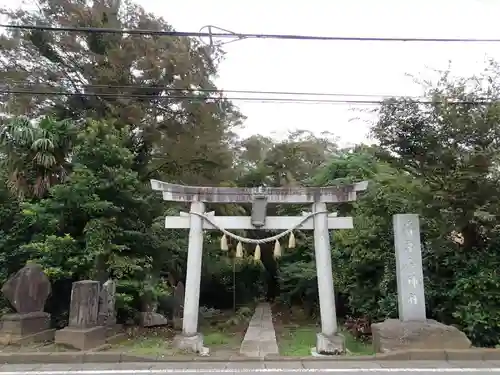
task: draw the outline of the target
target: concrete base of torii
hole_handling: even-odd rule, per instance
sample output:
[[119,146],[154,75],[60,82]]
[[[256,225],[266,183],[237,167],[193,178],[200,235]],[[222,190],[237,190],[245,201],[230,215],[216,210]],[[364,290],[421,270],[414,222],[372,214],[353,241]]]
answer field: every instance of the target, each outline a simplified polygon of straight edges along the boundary
[[311,353],[314,356],[322,356],[341,355],[345,353],[346,349],[345,344],[345,340],[344,336],[338,333],[327,337],[324,333],[318,333],[316,340],[316,347],[312,348]]
[[209,349],[203,345],[203,335],[200,333],[193,335],[188,335],[180,334],[175,336],[174,341],[174,345],[177,349],[190,351],[191,352],[198,353],[201,355],[209,355]]

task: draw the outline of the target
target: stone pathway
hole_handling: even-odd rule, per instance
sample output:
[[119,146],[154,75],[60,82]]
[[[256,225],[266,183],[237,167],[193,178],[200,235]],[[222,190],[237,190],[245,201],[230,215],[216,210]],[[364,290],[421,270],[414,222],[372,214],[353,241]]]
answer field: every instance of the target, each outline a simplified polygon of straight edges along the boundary
[[240,354],[248,357],[259,358],[263,358],[267,355],[274,354],[279,354],[274,327],[273,325],[271,309],[269,303],[261,303],[256,307],[255,312],[250,322],[240,349]]

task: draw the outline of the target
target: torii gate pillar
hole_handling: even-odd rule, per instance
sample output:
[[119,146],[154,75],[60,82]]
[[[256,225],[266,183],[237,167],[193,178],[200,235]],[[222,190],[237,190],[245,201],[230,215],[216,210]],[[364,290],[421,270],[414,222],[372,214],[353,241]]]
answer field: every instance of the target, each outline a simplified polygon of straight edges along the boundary
[[[328,223],[328,213],[320,213],[313,217],[314,225],[314,237],[315,257],[317,276],[320,311],[322,331],[321,334],[326,337],[333,337],[337,332],[337,325],[334,286],[333,281],[333,271],[331,261],[331,250]],[[313,204],[313,212],[327,212],[326,208],[326,203],[320,202]]]
[[[303,230],[314,230],[314,241],[321,319],[321,331],[317,336],[317,345],[314,351],[320,354],[342,354],[345,350],[344,339],[337,331],[337,326],[329,229],[349,229],[353,227],[352,218],[342,217],[332,217],[326,210],[326,203],[338,203],[356,200],[356,192],[366,190],[367,182],[334,187],[312,188],[265,188],[239,188],[195,187],[171,184],[151,179],[152,189],[162,191],[164,201],[191,202],[190,214],[182,214],[177,217],[166,217],[165,227],[172,229],[189,229],[189,240],[183,323],[183,333],[175,339],[177,346],[182,349],[189,349],[203,354],[208,350],[203,347],[203,337],[198,331],[199,302],[203,245],[203,230],[210,229],[258,229],[269,230],[297,228]],[[303,204],[308,203],[312,205],[313,218],[304,222],[304,217],[267,217],[263,221],[260,214],[255,217],[238,216],[232,217],[217,217],[210,213],[204,213],[204,202],[219,203],[253,203],[256,196],[262,197],[264,193],[266,203],[288,204],[292,203]],[[215,226],[199,215],[208,216]]]
[[[197,334],[199,311],[199,302],[201,275],[203,246],[203,218],[198,216],[192,215],[190,219],[190,230],[189,228],[187,267],[188,270],[197,270],[194,272],[187,272],[186,277],[184,310],[183,325],[183,332],[185,336],[194,336]],[[191,203],[191,212],[203,214],[206,206],[203,202],[195,201]]]

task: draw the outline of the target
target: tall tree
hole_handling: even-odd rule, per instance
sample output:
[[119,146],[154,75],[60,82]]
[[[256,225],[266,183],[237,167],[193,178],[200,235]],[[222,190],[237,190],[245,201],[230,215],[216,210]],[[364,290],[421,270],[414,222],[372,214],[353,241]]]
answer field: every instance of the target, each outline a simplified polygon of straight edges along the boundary
[[[164,173],[178,180],[217,180],[217,171],[231,171],[232,155],[229,145],[233,140],[232,127],[239,124],[240,116],[230,103],[218,94],[216,99],[208,91],[217,89],[213,81],[221,55],[220,51],[206,48],[193,38],[152,35],[88,32],[89,33],[12,30],[0,39],[0,80],[6,85],[24,88],[29,91],[55,91],[59,95],[2,95],[0,101],[11,115],[36,115],[49,112],[60,118],[113,118],[130,127],[130,144],[136,151],[136,169],[140,170],[139,177],[144,179]],[[3,9],[0,13],[14,23],[21,24],[72,27],[141,29],[168,31],[173,28],[161,18],[156,17],[129,1],[37,0],[36,10],[16,9]]]
[[331,133],[325,132],[318,136],[309,131],[301,130],[289,133],[285,139],[276,141],[269,137],[259,136],[252,136],[240,142],[238,152],[238,168],[240,175],[238,182],[244,185],[283,186],[295,185],[303,183],[308,179],[312,177],[316,169],[322,165],[334,155],[338,150],[336,139]]
[[127,128],[116,129],[113,124],[91,121],[80,132],[72,157],[73,171],[66,181],[51,188],[49,196],[44,199],[25,205],[23,212],[25,216],[31,223],[31,232],[35,234],[35,240],[23,246],[24,252],[30,252],[32,258],[41,263],[53,280],[72,278],[92,278],[103,281],[110,275],[120,281],[126,291],[140,292],[145,275],[152,269],[154,260],[164,259],[158,251],[164,249],[161,237],[154,236],[153,220],[162,214],[162,208],[153,193],[138,180],[138,173],[132,170],[134,155],[126,146],[129,132]]
[[499,235],[497,220],[500,213],[500,183],[498,173],[500,149],[500,85],[500,70],[497,63],[492,62],[483,74],[468,78],[453,78],[446,72],[438,82],[427,87],[428,94],[434,98],[433,104],[424,104],[402,99],[391,99],[381,107],[373,132],[384,151],[379,154],[393,165],[425,186],[425,194],[421,195],[423,210],[424,261],[426,268],[426,295],[431,313],[441,321],[459,324],[474,342],[484,345],[497,345],[499,340],[500,314],[496,308],[500,303],[500,284],[497,273],[500,266]]
[[480,226],[485,225],[490,226],[492,217],[499,214],[499,206],[492,201],[492,197],[498,197],[500,193],[497,174],[500,151],[500,89],[496,83],[500,77],[500,69],[493,63],[483,75],[465,79],[454,79],[446,72],[434,86],[428,88],[428,94],[434,98],[434,104],[423,104],[410,100],[390,100],[383,105],[379,113],[379,118],[373,129],[373,133],[386,153],[385,158],[414,177],[422,179],[430,189],[427,197],[432,216],[439,214],[449,225],[448,232],[457,231],[463,235],[465,248],[481,247],[482,238]]

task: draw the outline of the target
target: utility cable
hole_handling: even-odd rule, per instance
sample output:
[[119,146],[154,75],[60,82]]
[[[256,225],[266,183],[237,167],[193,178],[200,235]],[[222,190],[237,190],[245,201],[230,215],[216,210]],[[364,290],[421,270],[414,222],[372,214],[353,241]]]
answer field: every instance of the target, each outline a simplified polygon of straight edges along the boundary
[[141,35],[163,36],[178,37],[197,37],[199,38],[206,37],[213,41],[213,38],[234,39],[266,39],[289,40],[318,41],[360,41],[383,42],[448,42],[471,43],[500,43],[500,38],[428,38],[406,37],[360,37],[326,36],[301,35],[279,34],[240,33],[226,32],[219,33],[203,32],[189,32],[158,30],[132,29],[101,28],[89,27],[57,27],[40,25],[6,24],[0,24],[0,27],[11,29],[18,29],[44,31],[63,32],[96,33],[107,33],[118,34]]
[[74,93],[59,91],[44,91],[8,89],[6,90],[0,90],[0,94],[26,95],[67,96],[78,96],[120,98],[128,98],[157,100],[162,99],[183,100],[222,101],[226,100],[230,101],[235,100],[235,101],[264,102],[297,102],[330,103],[336,103],[379,104],[383,102],[379,100],[360,100],[320,99],[307,99],[285,98],[246,97],[218,97],[187,95],[178,95],[154,96],[141,94],[107,93]]
[[[146,85],[142,84],[136,85],[116,85],[112,84],[108,85],[102,84],[81,84],[81,89],[100,89],[104,88],[113,89],[150,90],[160,89],[169,92],[189,92],[194,93],[198,92],[203,93],[207,93],[222,94],[226,93],[249,94],[272,95],[307,96],[319,96],[323,97],[327,96],[336,97],[356,97],[379,98],[385,98],[402,97],[416,99],[429,99],[425,96],[400,95],[374,94],[338,93],[318,92],[305,92],[283,91],[249,90],[221,89],[189,88],[170,87],[166,85]],[[12,80],[6,84],[15,83],[19,89],[21,84],[23,89],[31,87],[38,89],[42,86],[44,86],[49,89],[58,87],[37,83],[30,83],[26,84],[25,81]]]
[[[156,96],[137,94],[109,93],[74,93],[59,91],[41,91],[31,90],[1,89],[0,94],[9,95],[23,95],[68,96],[99,97],[140,99],[161,100],[159,99],[172,100],[181,100],[218,101],[240,101],[268,103],[291,103],[338,104],[359,104],[380,105],[385,103],[385,100],[341,99],[311,99],[285,98],[247,97],[216,97],[188,95],[178,95]],[[420,104],[460,104],[479,105],[498,104],[500,102],[496,100],[416,100],[412,100]],[[409,98],[402,97],[402,99],[408,100]]]

